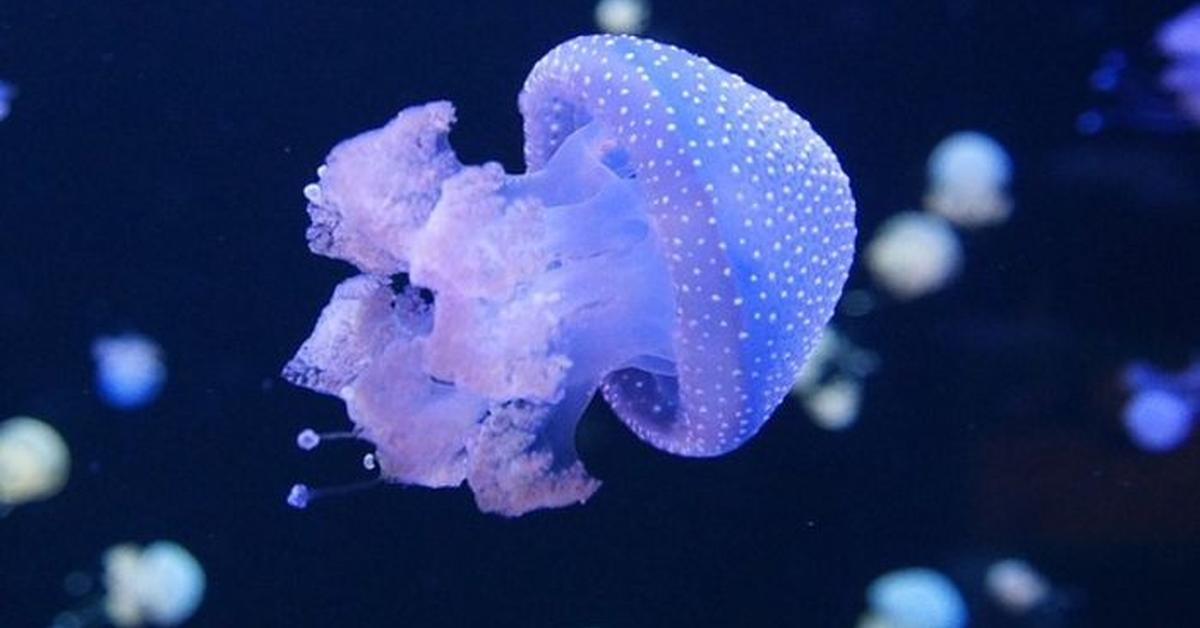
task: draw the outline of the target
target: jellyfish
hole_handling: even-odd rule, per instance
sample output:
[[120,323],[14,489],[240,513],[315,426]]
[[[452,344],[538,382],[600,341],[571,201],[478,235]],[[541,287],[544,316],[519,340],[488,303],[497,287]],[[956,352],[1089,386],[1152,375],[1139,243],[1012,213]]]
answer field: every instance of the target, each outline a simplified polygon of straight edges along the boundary
[[1188,100],[1187,81],[1190,65],[1185,58],[1177,62],[1169,62],[1160,69],[1161,61],[1118,49],[1104,52],[1087,80],[1099,103],[1077,116],[1076,130],[1084,135],[1095,135],[1103,131],[1119,128],[1131,129],[1135,131],[1168,134],[1190,131],[1196,126],[1195,116],[1187,110],[1193,103]]
[[1160,77],[1160,84],[1175,96],[1179,110],[1195,125],[1200,125],[1200,4],[1196,4],[1163,25],[1157,34],[1156,41],[1159,51],[1170,60]]
[[47,499],[57,494],[69,479],[70,457],[66,443],[57,431],[47,423],[31,417],[19,416],[0,422],[0,515],[20,504]]
[[858,625],[876,628],[961,628],[967,625],[967,611],[965,601],[951,580],[937,571],[925,568],[906,568],[884,574],[870,584],[867,591],[868,611]]
[[1169,451],[1178,447],[1189,435],[1192,428],[1194,409],[1184,398],[1174,391],[1157,389],[1148,389],[1134,394],[1125,408],[1124,421],[1125,427],[1131,439],[1142,449],[1153,452]]
[[149,625],[170,626],[181,624],[194,614],[202,600],[205,588],[205,575],[202,567],[193,555],[180,545],[169,541],[156,541],[142,548],[134,544],[121,544],[108,549],[104,556],[105,614],[114,625],[124,627]]
[[386,481],[434,487],[469,485],[481,510],[508,516],[586,501],[599,487],[576,456],[574,426],[597,390],[634,434],[658,449],[684,456],[717,456],[735,449],[756,433],[785,396],[836,304],[854,253],[854,204],[848,181],[831,149],[798,114],[744,80],[683,49],[629,36],[584,36],[559,45],[534,65],[518,101],[525,121],[526,174],[508,175],[498,164],[462,165],[446,140],[456,113],[448,101],[406,108],[385,126],[337,144],[305,193],[312,222],[307,234],[313,252],[351,262],[362,273],[341,283],[283,375],[297,385],[344,399],[356,435],[375,445],[374,465]]
[[1125,372],[1125,384],[1132,394],[1124,408],[1123,421],[1127,433],[1136,446],[1148,452],[1159,453],[1170,451],[1180,446],[1191,433],[1197,410],[1200,406],[1200,360],[1183,372],[1173,373],[1162,371],[1148,364],[1139,362],[1128,367]]
[[923,206],[929,211],[944,217],[956,225],[968,229],[990,226],[1006,221],[1011,214],[1012,204],[1007,192],[1012,172],[1011,160],[1004,148],[994,139],[980,132],[965,131],[952,134],[936,145],[930,155],[927,166],[927,188]]
[[862,403],[863,387],[860,381],[848,378],[840,378],[823,385],[803,397],[803,404],[817,426],[830,431],[839,431],[848,428],[857,420]]
[[[80,609],[59,613],[51,624],[51,628],[85,628],[103,625],[112,625],[124,628],[147,626],[175,626],[185,622],[194,615],[204,597],[206,578],[202,566],[188,550],[175,542],[159,540],[142,547],[134,543],[121,543],[110,548],[103,554],[103,595]],[[68,587],[76,595],[85,594],[92,588],[92,577],[81,573],[68,575]]]
[[803,366],[791,391],[791,396],[799,401],[817,426],[830,431],[838,431],[850,427],[857,419],[861,408],[863,392],[863,380],[878,367],[878,356],[857,346],[831,325],[825,331],[808,359]]
[[0,121],[6,119],[11,111],[11,102],[15,99],[17,91],[13,85],[0,80]]
[[594,15],[596,24],[599,29],[607,33],[636,35],[644,32],[648,24],[650,15],[650,8],[648,0],[600,0],[595,7]]
[[1047,579],[1026,561],[1018,559],[1003,559],[992,564],[987,568],[984,578],[984,587],[990,598],[1008,613],[1018,616],[1025,615],[1049,600],[1053,591]]
[[1152,59],[1120,50],[1111,50],[1101,56],[1097,67],[1090,76],[1090,86],[1103,99],[1099,105],[1081,114],[1077,121],[1077,129],[1084,134],[1091,135],[1106,129],[1121,127],[1160,133],[1174,133],[1192,131],[1200,126],[1200,4],[1196,4],[1163,24],[1155,35],[1153,48],[1158,56]]
[[934,214],[908,211],[896,214],[881,225],[865,252],[866,264],[875,281],[896,298],[902,300],[911,300],[942,289],[956,277],[962,265],[962,248],[956,233],[946,220]]
[[1124,373],[1124,384],[1132,393],[1125,407],[1124,416],[1125,427],[1136,444],[1146,450],[1158,452],[1171,450],[1180,445],[1190,433],[1196,412],[1200,405],[1200,359],[1182,371],[1176,372],[1165,371],[1144,362],[1136,362],[1127,367]]
[[92,354],[96,367],[95,375],[97,388],[103,400],[112,407],[124,410],[135,409],[151,403],[159,394],[165,381],[167,372],[161,348],[152,340],[140,334],[128,333],[123,335],[97,338],[92,345]]

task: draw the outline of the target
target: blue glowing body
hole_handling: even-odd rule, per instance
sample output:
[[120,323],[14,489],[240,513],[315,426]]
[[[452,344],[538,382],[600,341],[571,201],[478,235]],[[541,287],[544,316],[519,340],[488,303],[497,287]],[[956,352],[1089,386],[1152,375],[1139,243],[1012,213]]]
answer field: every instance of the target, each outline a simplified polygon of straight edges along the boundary
[[1181,373],[1169,373],[1143,363],[1136,363],[1128,368],[1125,375],[1125,381],[1132,394],[1125,407],[1123,421],[1129,436],[1138,447],[1150,452],[1166,452],[1179,447],[1191,433],[1197,411],[1200,407],[1200,361]]
[[883,621],[883,625],[893,628],[962,628],[967,625],[968,616],[965,602],[956,587],[947,577],[933,570],[922,568],[909,568],[888,573],[875,580],[870,586],[867,593],[868,601],[872,613]]

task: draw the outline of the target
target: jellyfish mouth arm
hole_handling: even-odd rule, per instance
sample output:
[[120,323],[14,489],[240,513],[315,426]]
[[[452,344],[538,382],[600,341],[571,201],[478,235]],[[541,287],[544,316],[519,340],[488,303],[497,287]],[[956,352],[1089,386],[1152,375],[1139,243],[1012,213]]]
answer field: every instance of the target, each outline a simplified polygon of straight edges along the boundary
[[396,332],[389,313],[393,305],[393,296],[384,279],[369,275],[360,275],[344,281],[336,287],[330,302],[323,310],[311,336],[282,370],[284,379],[296,385],[327,394],[337,394],[365,369],[380,346],[384,346],[391,341]]
[[284,369],[283,377],[294,384],[343,399],[358,435],[374,443],[381,472],[386,479],[434,487],[457,486],[465,477],[464,439],[487,410],[482,398],[437,381],[421,369],[432,312],[414,288],[395,295],[386,280],[370,275],[356,276],[341,283],[321,315],[312,334]]
[[[290,382],[343,398],[358,434],[375,445],[381,476],[388,481],[438,487],[469,483],[482,510],[515,517],[530,510],[584,502],[600,484],[585,472],[574,447],[575,425],[606,373],[635,364],[672,374],[674,357],[674,291],[647,214],[644,191],[623,167],[623,159],[603,124],[588,124],[566,138],[550,161],[536,173],[509,176],[496,164],[461,166],[452,154],[427,149],[443,146],[446,116],[430,115],[434,104],[400,113],[388,126],[338,145],[321,173],[320,189],[306,191],[322,251],[349,260],[366,273],[340,284],[313,332],[283,373]],[[397,296],[382,273],[401,269],[434,300],[425,303],[415,287]],[[421,181],[394,184],[379,159]],[[423,191],[395,203],[394,189]],[[389,146],[402,145],[399,157]]]
[[[583,503],[589,499],[600,486],[600,482],[589,475],[575,454],[573,443],[553,443],[554,438],[545,435],[552,430],[556,422],[565,421],[573,437],[576,415],[570,416],[572,412],[582,412],[582,408],[565,409],[554,405],[511,402],[493,406],[486,418],[467,444],[470,460],[467,476],[479,510],[507,516],[518,516],[536,509],[560,507]],[[590,399],[590,394],[574,396],[576,401]]]
[[455,118],[454,107],[443,101],[405,109],[383,127],[343,141],[334,148],[318,171],[319,181],[305,188],[311,224],[306,233],[310,248],[314,253],[348,261],[367,273],[385,276],[406,271],[409,245],[414,233],[421,228],[438,199],[441,182],[462,167],[446,139]]

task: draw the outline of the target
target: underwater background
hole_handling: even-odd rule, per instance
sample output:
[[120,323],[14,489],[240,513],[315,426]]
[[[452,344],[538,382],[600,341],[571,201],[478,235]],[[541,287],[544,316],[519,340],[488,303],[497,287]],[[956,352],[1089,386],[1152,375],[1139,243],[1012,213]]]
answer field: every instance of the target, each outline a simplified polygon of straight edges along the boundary
[[[192,626],[854,626],[867,609],[866,588],[880,574],[907,567],[935,568],[959,588],[970,626],[1196,626],[1200,620],[1200,444],[1194,434],[1164,451],[1141,448],[1127,426],[1128,366],[1141,361],[1165,372],[1185,370],[1200,352],[1200,127],[1156,81],[1166,61],[1154,46],[1154,34],[1189,2],[1033,1],[655,2],[644,36],[683,47],[743,76],[808,119],[836,152],[857,200],[858,253],[834,327],[872,356],[856,422],[840,431],[819,427],[797,398],[788,398],[755,438],[716,459],[675,457],[642,443],[596,398],[580,423],[576,443],[585,466],[605,487],[585,504],[508,519],[478,512],[469,491],[383,485],[328,497],[300,511],[284,502],[293,483],[337,487],[371,479],[361,462],[370,444],[338,441],[307,453],[296,447],[297,431],[349,429],[342,401],[292,386],[278,376],[349,267],[307,251],[304,189],[331,146],[416,104],[447,98],[459,111],[451,142],[465,164],[498,159],[510,173],[523,171],[517,94],[533,62],[562,41],[597,30],[591,2],[46,2],[0,3],[0,79],[10,107],[0,130],[0,416],[30,415],[54,425],[71,449],[71,479],[54,498],[18,506],[0,520],[0,627],[47,626],[66,610],[76,625],[90,625],[104,592],[101,557],[112,544],[170,539],[187,548],[204,568],[206,587]],[[1012,159],[1011,220],[962,233],[962,268],[952,284],[914,300],[890,298],[868,271],[861,253],[885,219],[921,205],[929,153],[946,135],[976,129],[1001,142]],[[135,410],[113,407],[96,387],[92,350],[98,336],[143,333],[160,345],[168,371],[159,397]],[[1034,609],[1017,614],[997,603],[985,585],[987,567],[1007,557],[1028,561],[1051,584]]]

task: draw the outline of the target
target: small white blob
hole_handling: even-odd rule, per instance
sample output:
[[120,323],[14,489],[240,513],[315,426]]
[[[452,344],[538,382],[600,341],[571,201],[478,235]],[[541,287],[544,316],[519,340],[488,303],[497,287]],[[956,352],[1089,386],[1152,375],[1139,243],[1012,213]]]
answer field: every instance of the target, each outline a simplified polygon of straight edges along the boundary
[[867,266],[876,282],[898,299],[910,300],[941,289],[956,276],[962,265],[962,248],[957,235],[947,221],[935,215],[910,211],[897,214],[881,225],[865,252]]
[[310,451],[318,446],[321,440],[319,435],[312,429],[306,428],[297,435],[296,442],[299,448],[306,451]]
[[154,341],[142,335],[130,333],[111,337],[100,337],[92,343],[92,354],[96,367],[95,373],[97,389],[106,403],[118,409],[133,409],[147,405],[158,396],[165,381],[167,373],[162,350]]
[[1005,559],[992,564],[988,568],[985,575],[985,589],[992,600],[1009,613],[1015,615],[1024,615],[1046,601],[1051,593],[1051,587],[1047,580],[1027,562],[1019,559]]
[[1188,437],[1192,428],[1194,409],[1182,396],[1171,390],[1155,388],[1146,388],[1135,393],[1127,403],[1124,413],[1124,426],[1132,441],[1140,448],[1146,451],[1158,453],[1170,451],[1180,446]]
[[120,627],[151,625],[172,626],[182,623],[193,615],[203,598],[205,587],[205,574],[200,564],[186,549],[173,542],[157,541],[143,548],[133,544],[122,544],[110,548],[104,555],[104,581],[106,589],[104,609],[109,621]]
[[647,0],[601,0],[596,5],[594,14],[597,26],[601,31],[613,34],[639,34],[645,31],[648,24],[650,15],[650,8]]
[[939,215],[964,228],[976,228],[998,224],[1007,220],[1011,214],[1012,206],[1007,190],[1012,174],[1012,162],[1007,152],[996,140],[979,132],[966,131],[953,134],[941,141],[933,150],[927,163],[927,187],[924,205],[927,210]]
[[309,183],[303,189],[303,194],[307,200],[311,203],[317,204],[321,203],[323,199],[322,190],[319,184],[315,183]]
[[818,387],[803,398],[804,406],[818,426],[831,431],[839,431],[850,427],[856,420],[860,412],[862,396],[862,383],[852,379],[839,379]]
[[46,499],[58,493],[66,483],[70,467],[70,456],[66,443],[55,429],[43,421],[22,416],[9,419],[0,424],[0,511],[28,502]]
[[908,568],[886,573],[875,580],[868,586],[867,595],[869,612],[858,624],[889,628],[963,628],[967,623],[966,605],[960,593],[951,581],[939,572],[924,568]]

